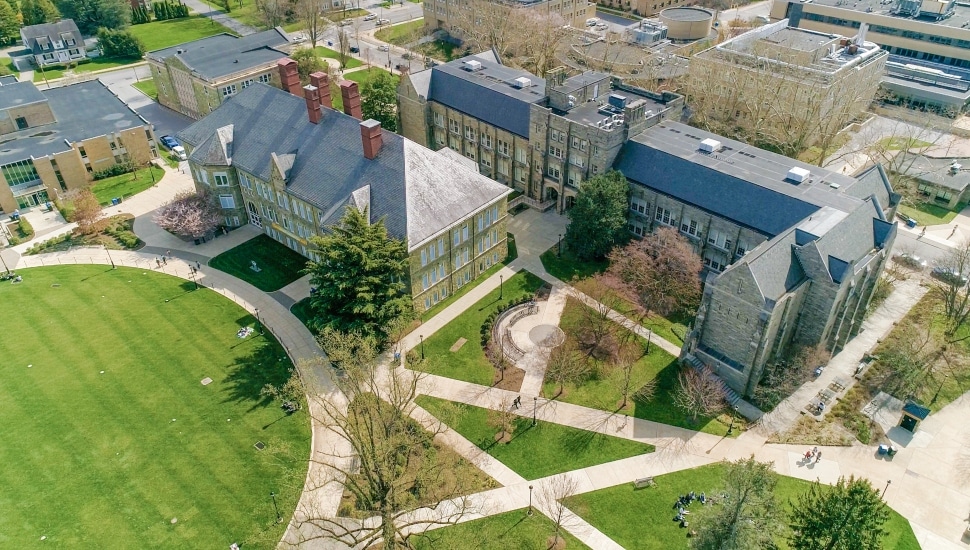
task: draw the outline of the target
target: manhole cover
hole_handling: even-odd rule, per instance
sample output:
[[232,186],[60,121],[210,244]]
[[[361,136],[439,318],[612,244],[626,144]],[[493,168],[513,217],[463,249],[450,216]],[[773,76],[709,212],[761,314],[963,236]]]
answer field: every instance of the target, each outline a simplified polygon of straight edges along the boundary
[[529,331],[529,337],[533,344],[540,347],[553,348],[562,344],[565,340],[565,334],[558,326],[545,324],[536,326]]
[[262,442],[261,441],[257,441],[254,445],[254,446],[257,450],[261,450],[265,449],[266,445]]

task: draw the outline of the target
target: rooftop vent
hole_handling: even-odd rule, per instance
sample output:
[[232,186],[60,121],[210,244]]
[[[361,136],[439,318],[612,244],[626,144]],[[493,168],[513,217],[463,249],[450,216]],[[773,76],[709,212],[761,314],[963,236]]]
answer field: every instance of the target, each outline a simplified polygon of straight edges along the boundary
[[957,174],[962,169],[962,165],[958,163],[954,163],[950,166],[949,170],[951,174]]
[[700,150],[707,153],[711,153],[718,152],[721,148],[722,145],[720,141],[708,138],[701,141],[700,144]]
[[533,84],[530,78],[524,77],[518,77],[513,81],[512,85],[517,88],[525,88],[529,87]]
[[627,101],[627,97],[623,95],[617,94],[610,94],[608,98],[608,104],[619,109],[624,109]]
[[463,63],[463,68],[467,71],[473,72],[481,70],[482,66],[481,62],[474,60],[468,60]]
[[839,184],[834,182],[830,182],[832,183],[829,183],[829,187],[836,190],[840,188],[842,186]]
[[801,183],[807,180],[810,175],[810,171],[806,169],[798,167],[793,167],[788,171],[786,179],[793,181],[797,183]]

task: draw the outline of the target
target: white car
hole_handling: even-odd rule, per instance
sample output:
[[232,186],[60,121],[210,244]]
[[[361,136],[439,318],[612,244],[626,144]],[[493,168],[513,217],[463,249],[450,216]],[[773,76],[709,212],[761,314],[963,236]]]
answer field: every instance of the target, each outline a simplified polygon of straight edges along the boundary
[[389,50],[389,46],[387,45],[379,45],[378,48],[378,50],[384,52],[388,52]]
[[369,21],[373,20],[377,18],[377,15],[371,13],[365,16],[364,16],[363,20],[365,21]]
[[180,161],[187,161],[187,155],[185,149],[179,145],[172,148],[172,152],[175,157]]

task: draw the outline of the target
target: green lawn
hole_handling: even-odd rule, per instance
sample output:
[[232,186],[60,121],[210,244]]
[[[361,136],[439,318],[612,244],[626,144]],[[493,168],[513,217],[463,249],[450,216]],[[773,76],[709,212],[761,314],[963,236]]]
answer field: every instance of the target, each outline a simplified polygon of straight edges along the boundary
[[[299,254],[276,241],[264,233],[217,256],[208,262],[210,266],[230,274],[247,282],[266,292],[276,291],[301,277],[301,272],[306,266],[307,259]],[[251,267],[252,260],[256,262],[259,272],[254,271]]]
[[402,46],[414,41],[423,34],[424,23],[423,19],[417,19],[412,21],[383,28],[375,32],[375,39],[392,44]]
[[[486,357],[480,343],[480,330],[487,316],[497,309],[500,304],[507,303],[532,294],[543,284],[542,280],[528,272],[523,271],[504,281],[503,289],[495,289],[434,334],[424,340],[424,349],[428,360],[425,368],[433,374],[484,385],[492,385],[495,369]],[[464,338],[468,341],[456,352],[449,351],[459,338]],[[500,292],[503,297],[499,300]]]
[[[306,472],[310,433],[308,420],[304,413],[288,416],[259,393],[264,384],[284,382],[291,366],[278,343],[267,337],[236,338],[238,328],[253,325],[255,319],[231,301],[208,289],[194,290],[187,281],[145,270],[86,265],[19,270],[23,283],[0,285],[0,304],[17,313],[16,324],[0,334],[0,350],[4,365],[0,387],[0,421],[4,427],[4,443],[0,448],[0,481],[4,488],[0,530],[5,548],[30,548],[48,545],[65,548],[225,548],[234,541],[246,547],[273,547],[280,538],[301,492]],[[278,526],[269,492],[275,492],[284,522]],[[268,445],[262,452],[253,447],[258,440]],[[205,387],[199,382],[208,376],[213,382]]]
[[[718,435],[726,434],[730,420],[726,417],[727,424],[716,418],[699,417],[696,424],[692,424],[687,416],[679,409],[672,405],[672,398],[678,386],[678,365],[675,357],[653,345],[649,353],[638,361],[634,368],[632,377],[634,390],[653,379],[657,379],[657,386],[653,397],[649,400],[635,399],[623,412],[617,408],[622,399],[619,383],[621,372],[614,372],[584,381],[580,384],[566,384],[564,394],[558,395],[559,385],[548,381],[543,385],[543,396],[557,400],[611,412],[621,412],[639,418]],[[575,332],[569,328],[584,322],[580,307],[587,307],[574,299],[568,299],[559,325],[568,335]],[[604,373],[609,372],[609,366],[593,358],[599,372]],[[620,340],[631,336],[627,329],[618,327]],[[637,341],[645,348],[647,341],[638,337]],[[735,434],[739,434],[741,430],[735,430]]]
[[120,197],[126,198],[145,190],[151,187],[165,176],[165,170],[157,166],[137,170],[134,179],[131,173],[123,174],[96,181],[92,187],[92,191],[101,205],[110,204],[112,198]]
[[308,323],[312,316],[312,312],[310,304],[310,297],[301,300],[296,303],[290,308],[290,312],[295,316],[306,326],[312,331],[312,329]]
[[917,223],[924,226],[946,224],[951,222],[955,216],[967,205],[963,203],[958,204],[953,210],[928,202],[921,202],[912,206],[904,204],[900,204],[898,208],[899,212],[917,220]]
[[[527,509],[520,509],[448,527],[433,530],[409,539],[417,550],[438,550],[447,549],[490,550],[497,548],[505,550],[548,550],[547,540],[555,533],[555,525],[543,514],[534,512],[532,516],[527,515]],[[588,549],[588,546],[565,532],[566,550]]]
[[[257,5],[256,0],[231,0],[231,11],[227,15],[242,23],[253,27],[259,30],[265,30],[267,27],[257,10]],[[213,0],[201,0],[214,10],[225,11],[222,1]]]
[[423,55],[428,56],[441,61],[451,61],[463,55],[467,55],[471,52],[467,52],[454,43],[442,40],[436,40],[416,46],[415,50]]
[[[320,57],[331,59],[339,60],[340,56],[339,52],[323,46],[317,46],[313,51]],[[355,58],[350,54],[348,54],[346,64],[342,67],[345,69],[351,69],[360,67],[364,64],[359,59]]]
[[157,101],[157,88],[155,83],[153,79],[150,78],[145,80],[139,81],[133,84],[134,87],[146,95],[154,101]]
[[[723,464],[715,464],[655,477],[656,487],[634,490],[630,483],[571,497],[567,502],[570,509],[588,521],[623,547],[644,550],[665,550],[685,547],[685,530],[672,520],[674,515],[672,506],[679,496],[693,491],[711,494],[721,487],[724,470]],[[883,548],[887,550],[919,550],[919,545],[907,520],[890,509],[890,518],[885,527],[888,533],[883,539]],[[790,510],[790,501],[809,488],[809,482],[779,475],[775,493],[785,510]],[[787,540],[778,540],[779,548],[788,548]],[[695,503],[690,507],[696,509],[699,505]]]
[[228,33],[232,34],[231,30],[207,17],[199,15],[192,15],[185,18],[158,21],[130,26],[129,29],[135,36],[141,40],[145,47],[145,51],[151,51],[165,48],[221,33]]
[[[347,73],[344,76],[345,79],[357,82],[361,84],[370,80],[379,72],[387,72],[386,70],[378,67],[371,67],[366,69]],[[391,74],[395,86],[395,88],[400,80],[399,76]]]
[[[99,57],[88,62],[78,65],[72,69],[75,74],[86,73],[102,70],[111,69],[141,62],[141,58],[103,58]],[[65,69],[45,69],[42,71],[38,69],[34,73],[34,82],[40,82],[49,81],[63,77]]]
[[881,148],[888,150],[896,150],[923,149],[927,148],[933,145],[932,143],[910,137],[892,136],[881,139],[878,143]]
[[574,278],[583,279],[604,272],[609,265],[608,260],[580,260],[562,243],[562,256],[558,255],[557,244],[539,256],[543,266],[549,274],[567,283],[572,282]]
[[0,56],[0,76],[8,74],[12,74],[16,75],[20,72],[17,71],[10,58],[6,56]]
[[[449,423],[450,427],[526,479],[535,479],[638,455],[654,451],[653,446],[637,442],[552,423],[539,421],[534,428],[531,419],[519,417],[516,421],[516,428],[509,443],[496,442],[494,437],[498,430],[487,424],[487,409],[459,404],[427,396],[418,396],[416,403],[436,416],[455,417],[457,421]],[[460,413],[452,416],[449,409],[458,405]],[[526,402],[522,405],[528,410],[533,404]]]

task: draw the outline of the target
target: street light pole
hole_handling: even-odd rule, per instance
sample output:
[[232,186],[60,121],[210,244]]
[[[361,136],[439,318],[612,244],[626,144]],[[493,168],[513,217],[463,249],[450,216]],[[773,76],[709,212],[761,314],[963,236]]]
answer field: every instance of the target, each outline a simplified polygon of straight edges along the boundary
[[423,361],[425,358],[424,348],[423,341],[423,335],[419,335],[420,342],[420,346],[421,358]]
[[892,481],[891,480],[887,480],[887,483],[882,493],[881,498],[882,499],[884,499],[886,493]]
[[110,263],[111,263],[112,269],[116,269],[116,267],[110,255],[110,253],[106,245],[102,244],[107,255]]
[[500,301],[503,297],[503,275],[500,274]]
[[728,430],[727,435],[731,435],[733,432],[733,428],[735,423],[736,417],[738,411],[738,407],[736,404],[733,408],[731,423]]
[[270,495],[273,501],[274,507],[276,513],[277,519],[276,523],[280,523],[282,521],[282,517],[281,516],[277,505],[275,492],[271,492]]
[[259,315],[259,310],[258,308],[254,308],[255,315],[257,324],[257,329],[258,331],[262,336],[263,332],[261,321]]
[[189,266],[190,270],[190,273],[195,286],[195,290],[198,290],[199,286],[196,277],[196,268],[192,266]]
[[558,249],[557,256],[561,257],[561,248],[562,238],[562,234],[559,234],[558,237],[558,243],[557,245]]
[[532,425],[534,428],[537,424],[537,418],[536,414],[537,408],[537,397],[534,396],[534,403],[533,420]]
[[533,494],[533,485],[529,485],[529,503],[528,516],[532,516],[533,514],[532,496]]

